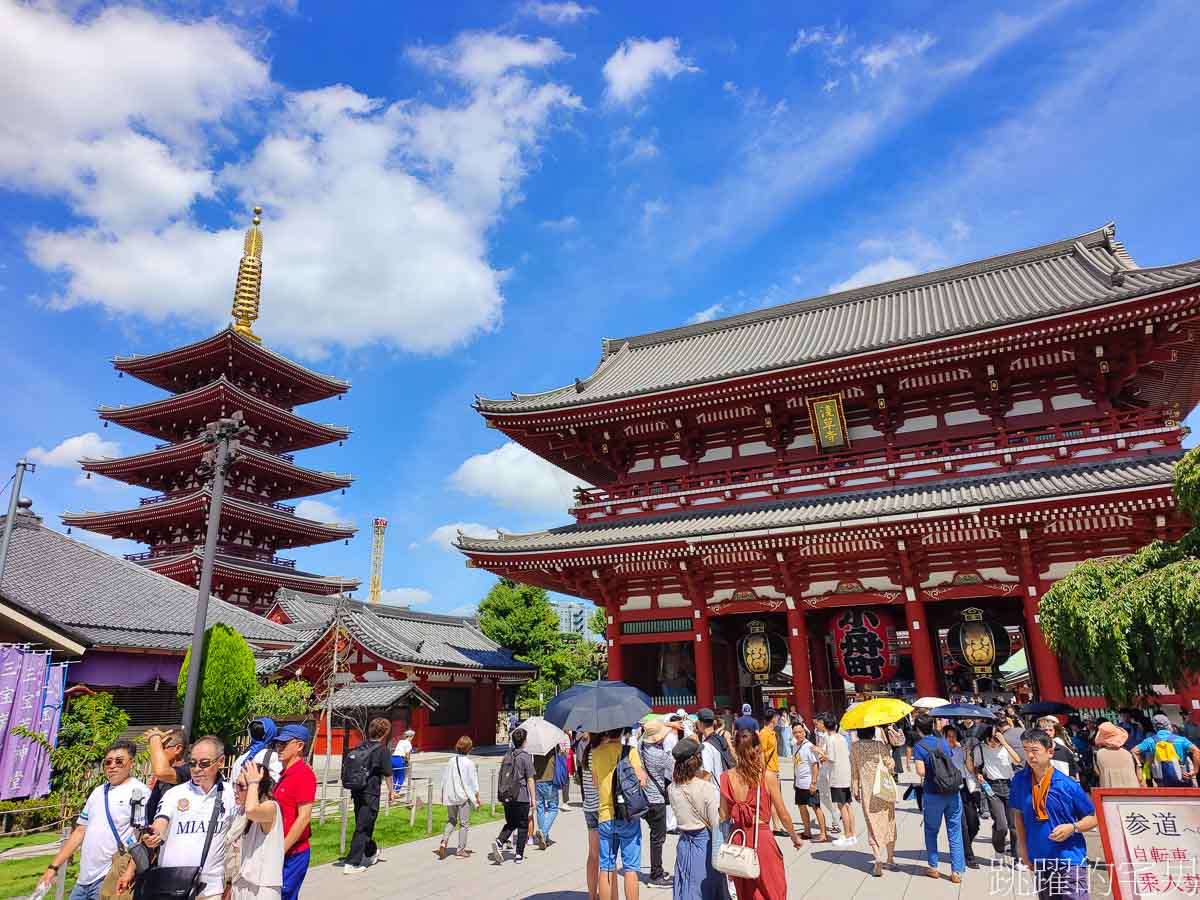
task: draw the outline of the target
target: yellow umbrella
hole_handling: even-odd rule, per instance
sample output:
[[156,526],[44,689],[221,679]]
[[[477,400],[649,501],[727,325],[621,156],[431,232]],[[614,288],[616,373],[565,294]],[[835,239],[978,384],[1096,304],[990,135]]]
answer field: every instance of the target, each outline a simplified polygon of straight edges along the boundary
[[842,731],[890,724],[896,722],[913,711],[913,707],[901,700],[893,698],[875,698],[859,703],[845,713],[840,724]]

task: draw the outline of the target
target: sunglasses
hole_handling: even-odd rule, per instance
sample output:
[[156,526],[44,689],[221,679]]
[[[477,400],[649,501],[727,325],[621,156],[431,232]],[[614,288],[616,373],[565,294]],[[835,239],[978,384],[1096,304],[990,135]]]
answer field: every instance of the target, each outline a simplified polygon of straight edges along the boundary
[[212,759],[203,759],[201,760],[189,759],[187,764],[190,768],[197,769],[206,769],[212,766],[216,760]]
[[103,761],[102,766],[106,768],[109,767],[121,767],[128,764],[129,760],[123,757],[117,757],[113,758],[105,758]]

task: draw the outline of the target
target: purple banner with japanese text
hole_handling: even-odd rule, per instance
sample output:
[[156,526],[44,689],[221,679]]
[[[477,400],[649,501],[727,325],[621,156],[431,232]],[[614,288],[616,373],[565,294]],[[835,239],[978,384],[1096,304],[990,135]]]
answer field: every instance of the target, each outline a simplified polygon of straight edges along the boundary
[[49,793],[51,771],[50,750],[56,747],[64,698],[67,667],[64,663],[50,666],[46,684],[45,695],[38,726],[35,730],[44,735],[49,749],[39,745],[34,748],[35,759],[32,769],[32,784],[31,797],[42,797]]
[[2,751],[0,755],[0,800],[28,797],[33,788],[33,765],[37,758],[33,752],[37,745],[31,739],[12,734],[13,730],[21,727],[33,730],[38,723],[42,710],[49,659],[49,653],[25,651]]
[[25,653],[20,648],[10,645],[0,645],[0,750],[2,750],[3,742],[8,733],[8,726]]

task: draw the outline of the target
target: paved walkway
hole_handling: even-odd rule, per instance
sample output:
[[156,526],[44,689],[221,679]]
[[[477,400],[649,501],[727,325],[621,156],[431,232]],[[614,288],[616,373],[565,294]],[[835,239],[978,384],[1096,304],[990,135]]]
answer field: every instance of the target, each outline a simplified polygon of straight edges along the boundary
[[[467,859],[436,859],[437,837],[384,850],[385,861],[359,875],[345,876],[336,863],[311,870],[302,891],[302,900],[319,900],[348,895],[369,900],[397,897],[450,898],[485,897],[490,900],[587,900],[584,866],[586,858],[586,829],[580,807],[574,803],[571,809],[561,812],[551,832],[556,843],[544,852],[531,843],[525,863],[517,865],[509,858],[499,867],[486,858],[490,843],[500,830],[502,823],[490,823],[471,829],[470,846],[474,853]],[[922,818],[913,801],[901,802],[897,812],[898,836],[896,858],[902,871],[885,873],[877,879],[870,876],[872,862],[861,813],[856,806],[859,845],[845,849],[808,843],[800,852],[792,849],[788,839],[779,839],[786,865],[790,900],[934,900],[958,898],[1032,896],[1030,884],[1019,885],[1011,869],[991,869],[990,821],[984,821],[974,847],[983,867],[967,871],[961,886],[949,882],[949,854],[942,835],[942,878],[935,881],[924,876],[925,864]],[[668,872],[673,868],[675,837],[668,837],[663,859]],[[644,898],[669,898],[671,892],[642,885]],[[648,841],[643,830],[643,881],[648,875]],[[1093,859],[1101,858],[1099,841],[1089,834],[1089,848]],[[1093,881],[1093,897],[1106,896],[1100,882]],[[790,800],[792,793],[790,778],[784,778],[784,794]]]

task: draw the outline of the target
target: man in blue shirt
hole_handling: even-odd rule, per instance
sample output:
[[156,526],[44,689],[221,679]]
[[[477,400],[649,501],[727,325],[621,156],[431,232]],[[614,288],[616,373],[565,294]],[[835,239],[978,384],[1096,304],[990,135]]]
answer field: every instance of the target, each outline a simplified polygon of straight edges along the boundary
[[1064,900],[1087,900],[1089,894],[1086,846],[1083,833],[1095,827],[1097,822],[1093,804],[1081,786],[1052,765],[1054,742],[1044,731],[1030,729],[1021,737],[1028,765],[1013,776],[1009,799],[1017,841],[1017,851],[1022,864],[1034,872],[1040,899],[1047,900],[1052,897]]
[[923,803],[924,829],[928,866],[926,874],[932,878],[939,878],[938,836],[944,818],[946,824],[952,867],[951,881],[956,884],[961,883],[965,862],[962,829],[962,805],[958,786],[950,792],[940,792],[934,780],[934,758],[936,750],[940,750],[948,759],[952,759],[952,749],[944,738],[934,737],[935,722],[928,714],[917,717],[916,728],[920,736],[913,748],[913,757],[917,774],[923,781]]
[[[1158,730],[1144,738],[1131,751],[1139,767],[1148,762],[1151,767],[1152,777],[1157,787],[1191,787],[1184,775],[1189,754],[1192,759],[1192,771],[1200,771],[1200,750],[1187,738],[1172,731],[1170,721],[1166,715],[1160,713],[1152,717],[1152,724]],[[1173,749],[1175,758],[1161,758],[1156,749],[1159,743],[1168,744]]]

